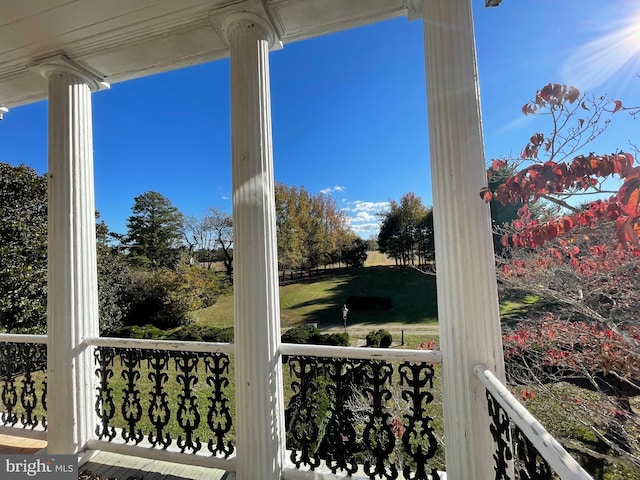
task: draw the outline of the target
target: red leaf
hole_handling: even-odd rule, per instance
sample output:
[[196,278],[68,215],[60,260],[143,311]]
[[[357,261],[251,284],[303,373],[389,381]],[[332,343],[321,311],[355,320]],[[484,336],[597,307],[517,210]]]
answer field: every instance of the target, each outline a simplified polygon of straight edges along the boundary
[[581,104],[581,107],[585,110],[591,110],[587,107],[586,102],[583,101]]
[[619,100],[614,100],[615,106],[613,112],[616,112],[623,108],[622,102]]
[[552,93],[553,85],[549,83],[539,91],[537,97],[541,98],[542,100],[547,101],[550,99]]
[[530,213],[528,210],[528,206],[529,205],[525,204],[517,210],[517,215],[521,218],[530,218]]
[[537,158],[538,152],[538,146],[534,145],[528,145],[525,149],[526,157],[524,158]]
[[578,119],[579,126],[581,129],[584,123],[584,119]]
[[614,172],[619,174],[622,178],[626,177],[633,172],[632,167],[634,163],[634,158],[632,154],[622,152],[616,155],[615,156],[612,161],[614,168]]
[[489,203],[492,199],[493,195],[491,191],[490,191],[488,187],[483,187],[480,192],[480,198],[484,200],[485,202]]
[[579,214],[578,213],[577,218],[581,226],[590,226],[592,221],[592,217],[589,213],[591,212],[583,212]]
[[621,212],[617,204],[610,203],[607,207],[606,210],[606,214],[609,219],[614,220],[615,220],[620,217]]
[[544,135],[541,133],[536,133],[530,138],[530,142],[534,145],[537,146],[541,145],[544,141]]
[[631,244],[636,247],[640,247],[640,242],[638,237],[638,233],[634,228],[634,219],[625,219],[619,218],[617,224],[617,236],[620,243],[624,244]]
[[526,103],[522,108],[522,113],[525,115],[529,115],[535,113],[535,107],[530,104],[532,103]]
[[573,228],[574,224],[573,220],[570,217],[566,216],[562,219],[562,224],[564,232],[567,232]]
[[576,88],[573,86],[571,86],[565,97],[569,102],[569,103],[573,103],[580,98],[580,91]]
[[493,160],[492,165],[492,169],[494,170],[498,170],[503,167],[507,165],[507,164],[505,161],[501,160]]
[[[618,197],[624,208],[627,214],[634,216],[638,214],[638,206],[640,202],[640,170],[634,174],[627,177],[623,185],[618,192]],[[639,170],[638,168],[633,170]]]
[[626,212],[632,215],[636,214],[638,211],[638,206],[640,202],[640,192],[637,188],[632,190],[629,194],[625,196],[626,201],[624,204]]

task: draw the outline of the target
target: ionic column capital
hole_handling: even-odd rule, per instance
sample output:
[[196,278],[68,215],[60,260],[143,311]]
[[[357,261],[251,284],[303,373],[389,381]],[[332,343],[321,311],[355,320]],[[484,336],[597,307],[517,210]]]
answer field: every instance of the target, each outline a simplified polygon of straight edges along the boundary
[[232,35],[237,34],[239,30],[243,30],[247,32],[259,30],[269,45],[269,50],[277,50],[282,48],[282,44],[278,30],[275,24],[270,18],[262,2],[246,1],[239,5],[234,5],[226,9],[218,10],[211,13],[210,18],[211,25],[225,42],[231,47]]
[[65,73],[70,74],[80,79],[86,83],[92,91],[105,90],[111,87],[100,74],[72,60],[65,55],[58,55],[43,60],[30,66],[30,69],[47,78],[56,73]]

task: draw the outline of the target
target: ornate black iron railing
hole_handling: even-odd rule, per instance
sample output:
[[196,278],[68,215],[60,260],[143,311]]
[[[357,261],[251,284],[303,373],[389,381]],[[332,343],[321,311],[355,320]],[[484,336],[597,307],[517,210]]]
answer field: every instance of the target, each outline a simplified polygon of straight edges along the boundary
[[46,374],[47,356],[47,345],[42,343],[28,343],[4,341],[0,343],[0,380],[2,384],[0,400],[0,425],[30,429],[40,428],[46,430],[46,410],[47,388]]
[[[282,344],[286,393],[290,392],[285,415],[287,430],[287,448],[296,469],[329,470],[334,473],[365,475],[373,480],[402,478],[410,480],[439,479],[438,469],[445,469],[444,453],[438,431],[442,405],[438,405],[437,364],[442,361],[441,352],[368,349]],[[114,452],[132,448],[145,457],[150,448],[161,449],[170,461],[180,456],[177,452],[190,454],[190,460],[234,468],[234,415],[231,354],[234,345],[191,342],[157,342],[145,340],[94,338],[87,342],[94,350],[97,384],[95,409],[99,419],[95,431],[97,439],[88,441],[95,447],[113,446]],[[474,372],[486,388],[491,435],[495,443],[494,468],[496,480],[543,480],[559,478],[593,480],[484,365],[475,365]],[[34,335],[5,335],[0,335],[0,426],[34,430],[29,435],[46,435],[47,367],[47,337]]]
[[144,441],[156,448],[165,449],[173,445],[183,453],[205,452],[205,446],[213,456],[227,458],[234,452],[232,433],[233,422],[231,404],[228,394],[230,361],[228,355],[221,353],[174,351],[154,349],[108,347],[102,346],[95,349],[96,373],[98,377],[98,390],[95,408],[100,421],[95,430],[98,439],[112,441],[118,437],[126,444],[137,445]]
[[501,382],[484,365],[477,365],[474,369],[477,376],[485,385],[489,416],[491,421],[490,431],[496,448],[493,456],[494,462],[495,480],[548,480],[562,478],[593,480],[591,477],[515,398]]
[[347,358],[335,358],[294,355],[283,358],[288,367],[292,394],[285,412],[287,432],[287,449],[291,451],[290,458],[296,467],[314,470],[322,465],[335,473],[362,473],[372,479],[396,479],[402,474],[405,479],[417,480],[438,479],[437,469],[444,467],[443,449],[434,431],[433,400],[434,365],[426,362],[400,362]]
[[[491,393],[487,391],[488,408],[489,414],[492,419],[491,433],[496,445],[496,451],[494,455],[495,480],[512,480],[513,478],[521,480],[549,480],[560,477],[556,476],[548,464],[529,440],[517,426],[511,424],[509,417],[500,404]],[[515,459],[514,456],[514,445],[515,447]]]

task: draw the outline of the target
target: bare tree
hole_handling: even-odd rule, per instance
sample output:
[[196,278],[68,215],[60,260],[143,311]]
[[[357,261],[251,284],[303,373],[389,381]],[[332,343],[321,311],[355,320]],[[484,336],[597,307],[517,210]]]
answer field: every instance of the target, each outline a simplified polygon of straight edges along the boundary
[[231,215],[215,208],[211,208],[199,217],[190,216],[185,219],[183,230],[184,239],[193,255],[202,263],[206,264],[207,268],[211,268],[214,262],[222,260],[227,275],[231,278],[233,273],[233,228]]

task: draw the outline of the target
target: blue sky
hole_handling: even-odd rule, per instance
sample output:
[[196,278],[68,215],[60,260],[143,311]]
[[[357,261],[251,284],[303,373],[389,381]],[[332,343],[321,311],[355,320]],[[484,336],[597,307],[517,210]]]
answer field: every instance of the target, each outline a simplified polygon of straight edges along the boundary
[[[353,229],[364,238],[377,233],[375,212],[412,190],[429,206],[431,202],[422,29],[422,22],[399,19],[292,44],[271,54],[271,76],[275,181],[304,187],[313,194],[326,191],[350,217]],[[118,84],[93,96],[96,205],[110,229],[124,234],[134,197],[152,189],[165,195],[186,215],[200,215],[211,206],[231,213],[229,63],[227,59]],[[598,94],[609,94],[629,105],[640,105],[640,4],[635,0],[504,0],[500,8],[484,9],[482,0],[474,1],[486,160],[519,152],[533,132],[548,130],[543,120],[522,116],[520,109],[545,83],[567,83]],[[0,124],[0,161],[16,165],[24,162],[43,174],[47,168],[46,101],[12,109]],[[638,139],[639,123],[623,113],[616,118],[614,127],[591,150],[608,154]]]

